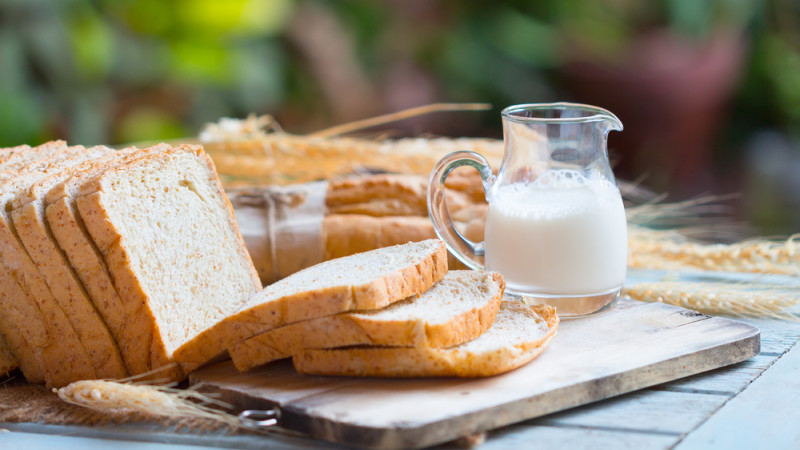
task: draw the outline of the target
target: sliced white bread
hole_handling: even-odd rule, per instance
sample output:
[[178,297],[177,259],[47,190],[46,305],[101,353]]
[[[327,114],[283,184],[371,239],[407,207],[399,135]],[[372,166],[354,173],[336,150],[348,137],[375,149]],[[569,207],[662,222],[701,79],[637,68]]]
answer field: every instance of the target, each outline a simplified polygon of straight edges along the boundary
[[23,154],[31,149],[31,147],[27,145],[19,145],[21,146],[0,148],[0,165],[4,164],[7,160],[15,155],[19,154]]
[[318,349],[362,345],[383,346],[452,347],[476,338],[486,331],[493,323],[501,301],[504,289],[504,282],[501,275],[493,272],[475,271],[449,271],[444,278],[419,296],[413,296],[378,310],[341,314],[298,322],[275,329],[238,343],[228,350],[238,370],[243,371],[279,359],[286,358],[307,349]]
[[97,147],[89,151],[105,151],[105,153],[59,172],[49,174],[19,193],[11,203],[11,215],[18,236],[36,266],[44,278],[54,298],[70,319],[86,352],[90,358],[99,378],[108,379],[126,378],[129,372],[123,362],[113,334],[107,326],[104,319],[90,299],[72,268],[58,247],[45,218],[44,197],[50,189],[75,175],[98,170],[105,167],[130,151],[117,152],[112,149]]
[[40,179],[52,173],[67,169],[84,161],[105,154],[106,150],[88,151],[81,147],[70,147],[70,151],[60,155],[58,160],[36,170],[21,171],[20,175],[0,183],[0,255],[6,273],[18,283],[19,290],[10,287],[3,294],[3,306],[15,311],[11,314],[19,314],[24,318],[16,325],[26,329],[25,337],[34,348],[42,349],[42,366],[45,370],[45,381],[52,386],[61,386],[75,380],[96,377],[96,372],[76,334],[74,326],[80,318],[70,316],[61,307],[51,293],[44,278],[34,264],[19,240],[9,212],[11,203],[15,197]]
[[[48,339],[47,327],[36,305],[30,302],[19,300],[27,297],[10,272],[6,271],[4,265],[0,263],[0,311],[0,332],[9,348],[19,361],[20,369],[30,383],[39,383],[45,380],[42,354]],[[52,141],[33,148],[26,146],[17,147],[6,153],[0,166],[0,182],[4,182],[22,173],[44,170],[59,161],[75,153],[76,149],[68,149],[65,141]]]
[[126,308],[117,292],[99,249],[94,244],[77,210],[74,196],[78,194],[80,186],[87,181],[110,169],[149,155],[165,151],[170,147],[165,144],[160,144],[146,149],[123,149],[111,154],[106,161],[75,173],[68,179],[51,188],[45,198],[47,225],[58,246],[48,248],[46,244],[42,250],[47,261],[62,261],[62,267],[72,267],[60,276],[68,278],[64,282],[74,286],[78,279],[89,298],[105,322],[115,339],[121,355],[130,374],[137,375],[150,371],[149,356],[149,345],[143,345],[141,339],[133,328],[125,325],[136,315],[138,307]]
[[[119,295],[127,310],[132,312],[126,325],[136,340],[119,344],[141,346],[140,355],[151,368],[161,370],[171,363],[176,349],[195,338],[201,332],[239,309],[249,297],[262,287],[243,242],[234,218],[232,208],[223,191],[211,159],[198,146],[181,146],[110,169],[83,184],[76,201],[82,220],[101,253]],[[183,378],[176,366],[157,374],[158,378]]]
[[295,322],[312,319],[349,311],[382,308],[412,295],[417,295],[427,290],[435,283],[442,279],[447,271],[447,253],[442,241],[432,239],[425,241],[384,248],[347,257],[324,262],[300,271],[269,286],[249,299],[238,311],[223,318],[186,343],[175,352],[175,358],[187,372],[195,369],[239,342],[274,328]]
[[[44,374],[41,364],[41,355],[31,347],[18,328],[16,321],[7,314],[0,314],[0,339],[4,340],[4,344],[17,362],[28,380],[33,383],[38,383],[44,381]],[[33,162],[65,150],[68,146],[62,141],[54,141],[32,148],[27,145],[0,149],[0,182],[15,177],[18,171]],[[14,280],[0,277],[0,289],[16,289]]]
[[409,377],[482,377],[495,375],[510,371],[531,361],[545,349],[556,332],[559,320],[553,307],[540,305],[529,306],[517,301],[504,300],[492,327],[475,340],[451,348],[411,347],[353,347],[349,348],[303,351],[292,358],[297,371],[304,374],[346,376]]

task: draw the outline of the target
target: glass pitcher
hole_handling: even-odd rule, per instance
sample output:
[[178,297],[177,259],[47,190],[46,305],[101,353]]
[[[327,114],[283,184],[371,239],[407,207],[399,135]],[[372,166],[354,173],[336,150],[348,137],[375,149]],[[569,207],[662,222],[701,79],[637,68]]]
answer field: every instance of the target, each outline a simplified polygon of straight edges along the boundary
[[[622,131],[622,124],[617,117],[605,109],[581,104],[555,103],[510,106],[502,111],[505,146],[504,161],[495,177],[485,158],[475,152],[454,152],[438,162],[431,175],[428,194],[428,208],[437,234],[457,258],[473,269],[485,269],[500,272],[506,281],[506,292],[523,296],[527,301],[555,305],[560,316],[579,316],[597,311],[615,300],[624,284],[627,262],[627,227],[623,202],[608,160],[606,145],[610,130]],[[444,182],[450,172],[459,166],[471,166],[479,171],[488,203],[483,242],[469,241],[454,226],[445,203]]]

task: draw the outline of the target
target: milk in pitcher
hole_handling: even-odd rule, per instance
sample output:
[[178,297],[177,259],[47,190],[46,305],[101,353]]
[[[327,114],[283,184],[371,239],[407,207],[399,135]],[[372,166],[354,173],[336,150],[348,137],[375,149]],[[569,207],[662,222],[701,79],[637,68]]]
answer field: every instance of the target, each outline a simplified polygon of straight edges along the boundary
[[618,291],[624,283],[627,259],[627,233],[625,212],[618,188],[611,182],[599,177],[592,179],[575,170],[550,170],[531,183],[513,183],[500,186],[493,194],[486,221],[485,236],[485,261],[487,269],[503,273],[509,291],[519,293],[534,292],[548,296],[590,297]]

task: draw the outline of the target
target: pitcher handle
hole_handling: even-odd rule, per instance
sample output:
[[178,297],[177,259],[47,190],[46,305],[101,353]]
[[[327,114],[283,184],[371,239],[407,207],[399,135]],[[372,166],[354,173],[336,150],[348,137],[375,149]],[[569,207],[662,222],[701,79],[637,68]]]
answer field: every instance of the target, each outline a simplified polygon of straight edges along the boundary
[[481,176],[484,192],[488,199],[488,193],[495,180],[487,160],[480,154],[469,151],[459,151],[447,155],[438,162],[431,174],[428,189],[428,210],[437,236],[444,241],[449,251],[468,267],[478,270],[484,269],[484,242],[474,242],[466,238],[455,228],[447,207],[444,188],[446,177],[455,169],[462,166],[467,166],[475,168]]

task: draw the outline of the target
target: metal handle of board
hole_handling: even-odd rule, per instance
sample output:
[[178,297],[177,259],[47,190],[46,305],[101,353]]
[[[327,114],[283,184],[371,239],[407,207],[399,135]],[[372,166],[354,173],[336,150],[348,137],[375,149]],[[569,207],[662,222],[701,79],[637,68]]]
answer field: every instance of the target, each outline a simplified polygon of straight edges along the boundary
[[267,410],[246,410],[241,412],[238,417],[243,427],[254,429],[261,429],[277,425],[281,415],[279,408],[275,408]]

